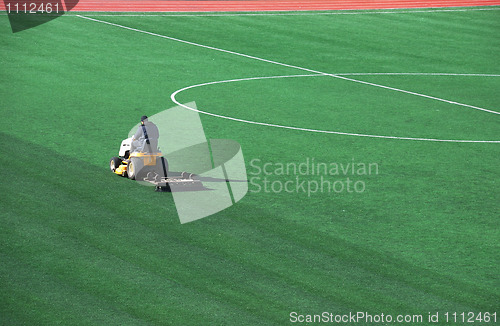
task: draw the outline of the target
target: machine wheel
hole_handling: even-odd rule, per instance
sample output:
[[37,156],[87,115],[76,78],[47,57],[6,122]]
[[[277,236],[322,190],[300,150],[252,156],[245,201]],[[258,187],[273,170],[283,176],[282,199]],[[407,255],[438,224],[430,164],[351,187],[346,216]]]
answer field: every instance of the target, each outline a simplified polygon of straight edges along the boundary
[[127,171],[127,175],[129,179],[134,180],[142,173],[143,168],[143,164],[141,160],[137,158],[132,158],[128,164]]
[[134,157],[133,156],[128,163],[127,170],[127,175],[129,179],[142,181],[146,176],[149,171],[148,167],[144,167],[144,161],[139,158]]
[[116,157],[112,157],[110,161],[110,170],[113,172],[121,165],[122,161],[120,158]]

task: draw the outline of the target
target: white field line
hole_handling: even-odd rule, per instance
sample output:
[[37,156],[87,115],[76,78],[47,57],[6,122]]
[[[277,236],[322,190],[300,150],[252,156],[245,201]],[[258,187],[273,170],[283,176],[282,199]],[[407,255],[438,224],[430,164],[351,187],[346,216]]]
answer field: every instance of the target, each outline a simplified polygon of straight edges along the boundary
[[[125,17],[205,17],[222,17],[226,16],[230,17],[239,16],[297,16],[342,15],[355,15],[378,14],[396,14],[419,13],[461,12],[478,11],[485,11],[500,10],[498,7],[476,8],[441,9],[438,7],[436,8],[430,8],[426,10],[419,9],[415,10],[383,9],[378,11],[370,10],[364,10],[360,9],[359,11],[342,10],[322,11],[317,12],[313,11],[277,11],[255,12],[251,13],[247,12],[230,13],[220,12],[202,13],[198,12],[188,13],[163,12],[153,13],[148,12],[140,13],[132,13],[134,14],[116,12],[116,14],[110,14],[101,12],[91,13],[86,13],[85,16],[100,17],[110,17],[114,16]],[[70,14],[66,16],[79,16],[74,14]]]
[[392,87],[368,82],[328,73],[323,72],[311,69],[288,64],[253,56],[232,51],[183,40],[134,28],[84,16],[80,15],[77,15],[78,17],[89,20],[117,27],[129,30],[154,36],[171,40],[199,47],[243,57],[274,64],[286,67],[323,75],[358,83],[404,93],[422,97],[448,103],[466,107],[491,113],[500,115],[500,112],[490,110],[470,105],[448,100],[435,97],[419,93],[404,90]]
[[[334,131],[323,130],[282,125],[253,121],[226,116],[212,113],[193,108],[179,102],[176,98],[178,94],[186,90],[198,87],[206,86],[210,85],[243,81],[285,78],[310,77],[315,77],[326,76],[323,74],[306,74],[304,75],[290,75],[278,76],[256,77],[209,82],[188,86],[178,90],[171,94],[171,100],[176,104],[187,109],[215,117],[251,124],[302,131],[329,134],[334,134],[352,136],[388,139],[423,141],[442,142],[463,143],[500,143],[500,140],[463,140],[441,139],[425,138],[407,137],[395,136],[375,135]],[[461,74],[460,74],[460,76],[466,76]]]
[[[81,15],[76,16],[80,18],[121,28],[174,41],[199,47],[252,59],[265,62],[309,72],[320,75],[328,76],[349,81],[386,89],[409,94],[457,105],[500,115],[500,112],[493,111],[478,107],[426,95],[386,86],[367,82],[332,74],[322,72],[311,69],[301,67],[278,62],[232,51],[196,43],[147,31],[109,22],[88,17]],[[389,136],[367,135],[349,133],[326,131],[269,124],[249,121],[245,120],[222,116],[201,111],[182,105],[180,105],[186,108],[217,117],[243,122],[282,128],[316,132],[328,133],[377,138],[383,138],[407,140],[421,140],[434,141],[480,143],[500,143],[500,141],[464,140],[447,140],[405,137]],[[170,97],[174,100],[176,92]],[[174,102],[178,104],[175,100]]]
[[383,75],[390,76],[453,76],[476,77],[500,77],[500,74],[478,74],[456,73],[394,73],[387,72],[383,73],[337,73],[334,75],[345,76],[385,76]]

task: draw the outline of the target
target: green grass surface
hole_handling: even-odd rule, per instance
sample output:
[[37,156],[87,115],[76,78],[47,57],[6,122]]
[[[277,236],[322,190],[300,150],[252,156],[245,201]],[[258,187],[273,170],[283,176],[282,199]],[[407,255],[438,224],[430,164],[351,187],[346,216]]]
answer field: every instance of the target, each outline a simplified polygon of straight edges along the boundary
[[[379,174],[351,177],[367,184],[364,193],[280,193],[250,192],[236,205],[203,220],[180,225],[171,194],[160,193],[109,173],[108,161],[141,115],[152,115],[174,106],[169,94],[188,85],[236,78],[302,74],[306,72],[186,44],[69,16],[12,35],[5,15],[0,17],[1,70],[0,104],[4,153],[1,157],[0,300],[0,323],[6,325],[78,324],[87,325],[288,325],[290,311],[304,314],[366,312],[373,314],[421,314],[427,319],[427,312],[500,312],[499,252],[500,144],[447,143],[376,139],[279,129],[202,116],[207,138],[232,138],[241,144],[250,178],[252,160],[297,164],[313,158],[317,162],[378,163]],[[499,55],[500,11],[481,11],[340,15],[191,17],[95,17],[109,22],[328,73],[407,72],[422,73],[500,74]],[[195,88],[178,94],[180,102],[195,101],[202,110],[243,119],[307,128],[392,136],[450,139],[500,140],[499,115],[324,76],[246,81]],[[430,76],[363,76],[352,78],[498,111],[500,77]],[[271,175],[270,182],[295,180],[296,175]],[[319,176],[303,176],[307,182]]]

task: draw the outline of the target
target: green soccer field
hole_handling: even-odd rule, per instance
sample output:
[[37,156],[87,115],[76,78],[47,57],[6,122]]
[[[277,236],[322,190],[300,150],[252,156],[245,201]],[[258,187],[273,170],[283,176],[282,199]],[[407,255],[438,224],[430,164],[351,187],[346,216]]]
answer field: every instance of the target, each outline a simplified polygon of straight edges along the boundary
[[[327,312],[336,315],[363,312],[375,316],[412,317],[414,324],[428,324],[428,315],[439,312],[439,324],[446,324],[445,314],[473,313],[489,326],[500,312],[499,208],[500,198],[500,8],[488,6],[488,10],[410,10],[241,15],[105,15],[94,13],[68,15],[32,29],[12,34],[6,16],[0,16],[1,73],[0,108],[5,151],[1,157],[0,300],[0,325],[285,325]],[[196,102],[198,109],[215,115],[201,114],[206,137],[233,139],[242,145],[250,190],[240,202],[216,214],[187,224],[180,224],[171,193],[160,193],[109,172],[108,162],[142,114],[153,115],[175,106],[172,98],[181,103]],[[385,324],[363,319],[358,324]],[[326,165],[329,173],[319,172]]]

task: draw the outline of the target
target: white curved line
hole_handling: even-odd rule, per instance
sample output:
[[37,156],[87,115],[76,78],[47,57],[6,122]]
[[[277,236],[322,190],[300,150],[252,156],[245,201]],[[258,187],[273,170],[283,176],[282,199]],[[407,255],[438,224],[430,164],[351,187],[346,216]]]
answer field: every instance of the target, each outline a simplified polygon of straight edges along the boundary
[[109,22],[88,17],[81,15],[77,15],[77,17],[88,20],[101,23],[120,28],[157,37],[158,37],[182,43],[207,49],[242,57],[250,59],[273,64],[281,66],[300,70],[332,77],[344,80],[367,85],[404,93],[436,100],[484,111],[496,114],[500,114],[500,112],[493,111],[473,106],[426,95],[401,89],[363,81],[342,76],[335,74],[327,73],[307,68],[284,63],[237,52],[214,47],[184,40],[172,37],[150,32],[122,25]]
[[[493,111],[456,102],[444,100],[442,99],[404,90],[367,82],[332,74],[327,73],[311,69],[288,64],[262,58],[246,54],[201,44],[180,39],[143,30],[109,22],[102,20],[96,19],[81,15],[76,15],[76,17],[116,27],[165,39],[220,52],[268,63],[309,72],[363,84],[414,95],[467,107],[496,114],[500,114],[500,112]],[[417,140],[439,141],[462,142],[477,142],[498,143],[499,141],[472,141],[450,140],[427,139],[423,138],[396,137],[386,136],[368,135],[345,133],[323,131],[311,129],[291,127],[254,122],[246,120],[232,118],[228,117],[220,116],[218,117],[249,123],[265,125],[284,128],[327,133],[334,133],[359,136],[368,137],[400,139]],[[206,114],[217,116],[217,115],[187,107],[177,102],[173,93],[171,96],[173,102],[184,107]]]
[[[212,113],[193,108],[179,102],[176,98],[176,95],[186,90],[198,87],[233,82],[255,80],[269,79],[288,78],[305,77],[328,76],[327,74],[319,73],[321,74],[291,75],[258,77],[243,78],[208,82],[185,87],[176,91],[171,94],[171,100],[176,104],[187,109],[208,115],[229,120],[246,123],[271,127],[311,132],[330,134],[375,138],[405,140],[444,142],[467,143],[500,143],[500,140],[457,140],[443,139],[423,138],[407,137],[393,136],[375,135],[323,130],[297,127],[280,125],[236,118]],[[464,76],[483,76],[480,74],[447,74],[431,73],[435,76],[443,75],[447,76],[451,75]],[[467,105],[445,100],[439,99],[439,100],[454,104],[467,106]],[[334,76],[348,75],[348,73],[343,74],[337,74]],[[395,74],[403,75],[407,73],[397,73]],[[500,114],[495,111],[490,111],[493,113]],[[392,74],[390,73],[379,73],[382,74]],[[487,75],[490,76],[500,76],[498,75]],[[482,109],[488,112],[489,110]],[[418,74],[423,75],[423,73]]]

